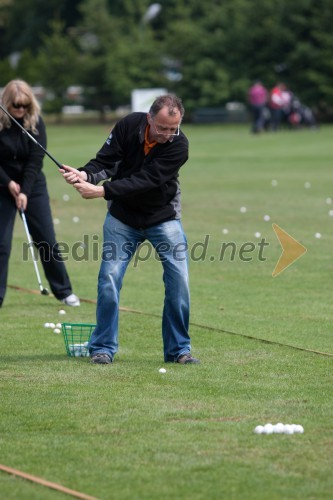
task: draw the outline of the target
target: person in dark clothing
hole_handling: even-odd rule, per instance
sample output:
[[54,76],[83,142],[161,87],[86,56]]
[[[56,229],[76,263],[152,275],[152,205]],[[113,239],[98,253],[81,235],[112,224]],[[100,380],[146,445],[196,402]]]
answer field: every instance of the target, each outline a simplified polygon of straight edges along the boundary
[[[9,261],[11,250],[14,225],[17,211],[22,209],[25,213],[28,225],[33,241],[38,250],[45,274],[53,293],[57,299],[70,306],[80,306],[80,300],[72,291],[72,286],[60,253],[54,230],[49,198],[45,177],[42,171],[44,152],[0,109],[0,306],[2,305],[6,292]],[[29,85],[21,80],[12,80],[4,87],[2,95],[2,106],[46,149],[46,132],[44,123],[40,113],[40,107]]]
[[[119,121],[96,156],[82,168],[76,169],[66,166],[61,171],[67,182],[73,184],[84,199],[103,197],[110,202],[104,225],[104,240],[102,260],[98,280],[97,325],[88,344],[92,363],[111,364],[118,349],[118,324],[119,296],[126,269],[138,246],[146,239],[151,242],[159,256],[164,270],[163,276],[165,296],[162,324],[162,334],[164,349],[164,361],[185,364],[196,364],[200,361],[192,356],[189,333],[189,318],[190,306],[187,243],[180,219],[180,189],[178,179],[179,170],[188,158],[188,140],[179,127],[184,114],[182,102],[178,97],[170,94],[156,98],[148,113],[133,112]],[[97,185],[101,181],[106,181],[101,185]]]

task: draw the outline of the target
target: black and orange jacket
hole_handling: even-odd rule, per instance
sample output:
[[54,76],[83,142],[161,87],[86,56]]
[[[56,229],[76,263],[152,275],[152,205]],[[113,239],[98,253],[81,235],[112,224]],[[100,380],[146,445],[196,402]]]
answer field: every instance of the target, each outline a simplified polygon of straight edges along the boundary
[[104,144],[94,159],[90,160],[81,170],[85,171],[88,176],[88,181],[94,184],[104,181],[105,199],[109,201],[109,212],[116,218],[128,225],[137,228],[147,228],[165,221],[179,219],[181,210],[180,199],[180,189],[178,179],[179,168],[188,160],[188,140],[182,132],[171,141],[154,146],[146,156],[144,151],[145,133],[148,122],[146,113],[133,112],[119,121],[115,126]]

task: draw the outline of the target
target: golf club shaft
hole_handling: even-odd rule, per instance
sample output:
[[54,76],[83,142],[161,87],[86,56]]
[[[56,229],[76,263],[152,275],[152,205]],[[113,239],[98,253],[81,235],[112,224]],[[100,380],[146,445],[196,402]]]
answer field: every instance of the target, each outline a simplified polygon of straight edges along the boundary
[[39,287],[42,294],[48,294],[47,290],[42,286],[41,278],[39,272],[36,259],[35,256],[33,247],[33,243],[31,239],[30,234],[27,223],[24,211],[23,209],[20,209],[20,211],[22,219],[25,229],[29,245],[30,250],[34,265]]
[[12,116],[0,103],[0,109],[22,130],[37,146],[41,148],[44,152],[58,167],[59,168],[63,168],[63,165],[56,160],[36,139]]

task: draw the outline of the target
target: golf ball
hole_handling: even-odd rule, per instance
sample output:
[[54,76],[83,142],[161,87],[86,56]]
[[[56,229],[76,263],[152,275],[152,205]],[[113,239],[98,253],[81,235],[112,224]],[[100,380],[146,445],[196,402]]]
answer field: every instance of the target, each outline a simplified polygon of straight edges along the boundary
[[264,215],[263,219],[265,219],[263,220],[267,222],[270,221],[270,216],[268,215]]
[[322,235],[320,235],[322,234],[318,232],[316,233],[315,234],[315,238],[320,239]]
[[289,424],[285,424],[284,427],[284,434],[293,434],[294,432],[293,426]]
[[62,324],[60,323],[56,323],[55,327],[56,325],[56,328],[61,328]]
[[272,434],[273,432],[273,430],[274,426],[270,423],[268,423],[264,425],[264,429],[263,433],[266,434]]
[[326,204],[331,204],[332,202],[332,198],[328,197],[326,200]]
[[72,220],[73,220],[74,223],[78,223],[80,219],[79,218],[78,216],[74,216]]
[[66,313],[66,311],[62,309],[60,310],[59,311],[60,316],[61,315],[65,315]]
[[278,423],[274,425],[273,432],[278,434],[282,434],[284,431],[284,424],[282,423]]
[[333,210],[329,210],[328,214],[329,216],[333,216]]
[[61,222],[60,221],[58,218],[54,218],[56,219],[53,219],[53,223],[56,225],[57,225]]
[[259,232],[257,232],[253,235],[257,238],[260,238],[261,237],[261,233]]
[[49,328],[50,328],[54,329],[55,328],[55,324],[53,323],[49,323]]
[[242,213],[246,213],[247,212],[247,208],[243,206],[241,207],[240,208],[240,212]]
[[308,189],[311,187],[311,183],[309,182],[305,182],[304,185],[305,188]]
[[276,180],[272,180],[271,183],[272,186],[275,187],[278,185],[278,181]]
[[159,371],[159,373],[166,373],[166,369],[164,368],[160,368]]
[[60,334],[61,330],[58,328],[54,328],[53,332],[56,334]]
[[292,424],[293,429],[294,433],[300,433],[300,434],[304,433],[304,429],[302,425],[296,424]]
[[224,234],[228,234],[229,232],[229,230],[225,228],[222,230],[223,235]]
[[255,427],[254,432],[257,434],[263,434],[264,432],[264,427],[261,425],[259,425]]
[[50,326],[50,324],[51,323],[48,322],[44,323],[44,327],[47,328],[51,327]]
[[70,198],[68,194],[64,194],[63,196],[63,200],[65,201],[69,201]]

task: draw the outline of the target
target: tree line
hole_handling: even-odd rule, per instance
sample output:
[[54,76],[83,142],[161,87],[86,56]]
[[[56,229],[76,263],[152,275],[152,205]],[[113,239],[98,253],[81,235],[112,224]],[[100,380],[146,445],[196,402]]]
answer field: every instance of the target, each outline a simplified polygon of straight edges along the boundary
[[0,87],[13,78],[23,78],[33,85],[41,85],[51,92],[52,98],[48,104],[50,110],[59,111],[65,102],[66,89],[71,85],[82,85],[85,90],[84,99],[87,106],[102,111],[106,105],[113,109],[119,106],[129,104],[132,90],[136,88],[163,87],[181,96],[189,114],[198,108],[223,106],[230,101],[246,102],[247,91],[253,80],[260,79],[269,89],[281,80],[305,103],[327,118],[333,115],[333,34],[333,0],[214,0],[161,0],[157,3],[140,0],[34,0],[0,0]]

